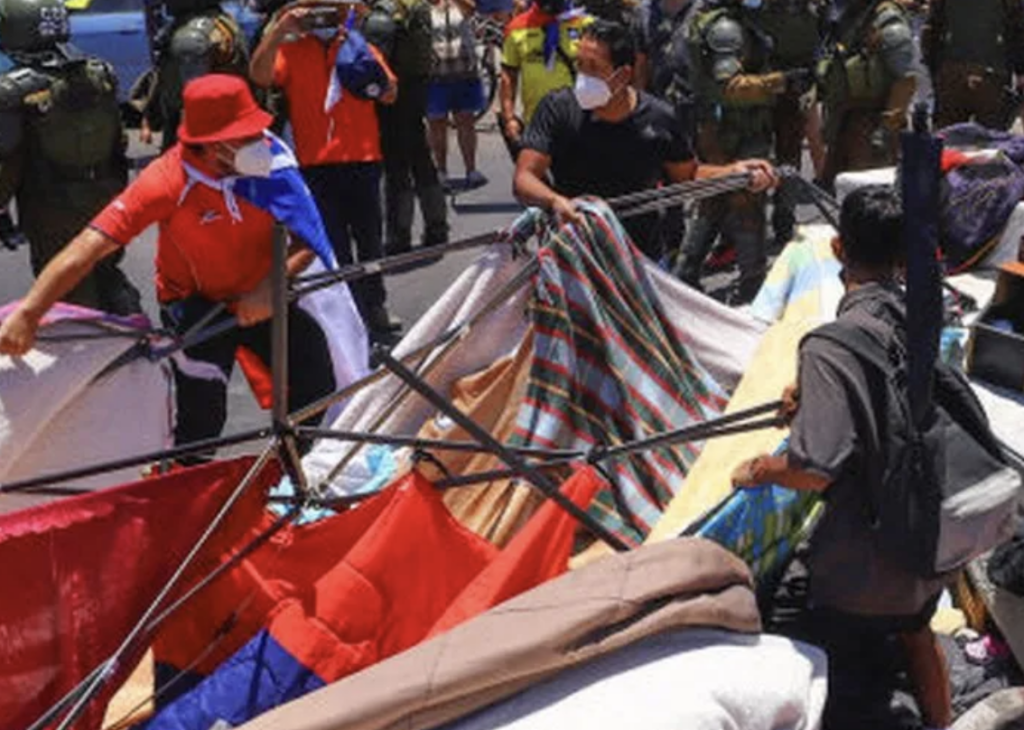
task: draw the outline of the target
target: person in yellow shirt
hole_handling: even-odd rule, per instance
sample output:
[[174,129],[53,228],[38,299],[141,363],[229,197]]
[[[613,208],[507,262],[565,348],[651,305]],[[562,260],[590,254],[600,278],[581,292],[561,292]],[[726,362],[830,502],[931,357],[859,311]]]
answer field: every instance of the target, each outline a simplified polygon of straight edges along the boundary
[[[506,27],[502,58],[499,124],[511,155],[516,158],[521,147],[521,136],[542,98],[552,91],[573,86],[575,75],[574,66],[582,30],[594,20],[581,10],[569,10],[567,0],[537,0],[523,13],[515,17]],[[522,116],[516,114],[517,96],[521,96]]]

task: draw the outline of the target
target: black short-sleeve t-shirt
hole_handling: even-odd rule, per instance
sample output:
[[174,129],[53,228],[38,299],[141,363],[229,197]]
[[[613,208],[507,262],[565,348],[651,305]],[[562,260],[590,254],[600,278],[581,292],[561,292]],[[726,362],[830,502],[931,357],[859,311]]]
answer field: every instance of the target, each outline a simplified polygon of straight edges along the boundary
[[[632,114],[619,122],[605,122],[580,107],[571,89],[562,89],[547,95],[540,103],[524,135],[524,146],[550,156],[554,187],[559,193],[568,197],[587,195],[609,198],[654,187],[663,179],[664,164],[685,162],[693,159],[692,145],[685,127],[678,119],[671,106],[643,92],[638,92],[638,103]],[[661,249],[659,215],[653,214],[625,220],[624,224],[638,246],[649,255],[657,256]]]

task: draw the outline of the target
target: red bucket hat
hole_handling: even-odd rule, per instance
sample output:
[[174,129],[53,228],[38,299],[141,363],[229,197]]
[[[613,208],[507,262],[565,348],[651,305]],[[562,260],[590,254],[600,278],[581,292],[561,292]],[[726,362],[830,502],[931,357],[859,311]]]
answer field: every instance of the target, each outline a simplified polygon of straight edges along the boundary
[[246,82],[238,76],[222,74],[209,74],[193,80],[186,85],[183,92],[183,119],[178,131],[178,138],[185,144],[199,144],[237,139],[256,136],[269,127],[273,117],[258,107]]

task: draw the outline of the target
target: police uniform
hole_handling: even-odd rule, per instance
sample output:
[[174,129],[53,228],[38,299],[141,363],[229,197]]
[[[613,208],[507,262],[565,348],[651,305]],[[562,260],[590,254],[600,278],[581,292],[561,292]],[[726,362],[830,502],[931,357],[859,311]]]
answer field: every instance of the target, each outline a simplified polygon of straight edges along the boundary
[[[758,25],[757,13],[730,2],[698,11],[690,27],[690,41],[696,108],[698,157],[705,163],[722,165],[749,158],[768,158],[772,151],[775,99],[787,89],[787,75],[770,70],[770,41]],[[742,299],[753,298],[765,274],[765,194],[740,191],[702,201],[698,207],[698,215],[689,228],[677,272],[684,281],[697,287],[703,263],[719,232],[736,247],[740,278],[737,294]]]
[[449,230],[444,193],[428,143],[425,123],[428,79],[433,63],[432,29],[428,2],[424,0],[374,0],[364,22],[363,30],[368,40],[384,53],[398,79],[398,94],[394,104],[378,106],[384,167],[386,251],[390,256],[411,251],[415,203],[418,198],[424,222],[422,245],[434,245],[448,242]]
[[[688,38],[688,28],[700,0],[685,0],[672,12],[666,10],[664,0],[644,0],[636,11],[634,32],[638,39],[639,51],[646,56],[650,77],[645,90],[670,104],[675,110],[678,118],[685,126],[688,134],[692,137],[692,105],[693,97]],[[663,210],[662,239],[669,258],[675,257],[685,235],[685,209],[681,206]]]
[[[68,39],[66,11],[61,0],[25,0],[8,3],[0,16],[1,47],[15,62],[15,69],[0,77],[0,208],[5,208],[12,198],[17,203],[19,223],[30,244],[32,267],[37,276],[52,258],[85,227],[97,212],[122,190],[128,180],[125,141],[117,96],[117,81],[113,69],[100,59],[77,57],[61,44]],[[119,314],[141,312],[139,294],[116,265],[120,257],[107,257],[65,300]]]
[[916,78],[914,74],[914,41],[909,18],[901,4],[888,0],[876,4],[868,0],[855,0],[838,19],[833,34],[834,43],[820,70],[825,118],[825,135],[829,150],[823,178],[830,185],[840,172],[889,166],[895,163],[898,150],[898,131],[905,127],[907,111],[916,89]]
[[935,93],[935,124],[938,128],[973,120],[987,127],[1006,129],[1013,121],[1021,105],[1011,92],[1014,74],[1024,75],[1024,10],[1016,0],[979,0],[969,3],[961,1],[932,0],[927,21],[922,32],[921,44],[924,60],[932,76]]
[[[824,36],[826,13],[821,0],[769,0],[759,14],[758,24],[770,40],[770,67],[776,71],[809,70],[814,69]],[[814,94],[809,91],[801,93],[797,88],[778,95],[775,101],[773,116],[776,162],[799,170],[801,166],[803,144],[810,108],[815,102]],[[792,187],[796,182],[785,177],[774,197],[772,225],[776,246],[780,247],[793,238],[795,219]]]
[[246,78],[248,74],[249,55],[244,35],[231,15],[225,12],[215,0],[169,0],[165,5],[174,18],[169,26],[161,31],[154,43],[158,57],[156,83],[144,114],[151,129],[163,132],[162,150],[168,150],[177,141],[177,131],[181,120],[182,90],[188,81],[209,73],[232,74]]

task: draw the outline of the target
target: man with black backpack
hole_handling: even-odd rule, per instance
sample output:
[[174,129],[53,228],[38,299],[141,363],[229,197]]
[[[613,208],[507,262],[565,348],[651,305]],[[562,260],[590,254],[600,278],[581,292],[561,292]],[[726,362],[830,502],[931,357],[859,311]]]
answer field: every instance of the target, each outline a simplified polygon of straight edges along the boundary
[[897,277],[903,264],[902,209],[898,194],[891,188],[865,187],[850,194],[843,204],[834,252],[843,266],[842,277],[847,292],[839,306],[837,323],[820,328],[855,328],[874,337],[893,363],[895,388],[904,390],[902,397],[847,344],[813,333],[801,343],[798,386],[786,394],[792,430],[786,452],[778,455],[763,455],[739,465],[732,478],[741,488],[769,484],[824,493],[827,507],[802,559],[808,572],[807,597],[795,625],[778,629],[823,647],[829,654],[829,694],[823,726],[827,729],[904,727],[890,709],[892,656],[902,653],[922,719],[929,728],[946,727],[952,722],[946,664],[928,624],[945,580],[923,577],[884,544],[878,531],[879,508],[874,496],[886,478],[879,466],[892,460],[901,428],[889,410],[893,401],[906,399],[906,355],[905,308]]

